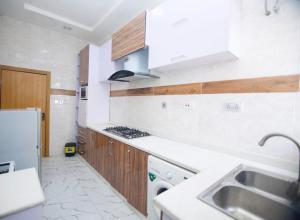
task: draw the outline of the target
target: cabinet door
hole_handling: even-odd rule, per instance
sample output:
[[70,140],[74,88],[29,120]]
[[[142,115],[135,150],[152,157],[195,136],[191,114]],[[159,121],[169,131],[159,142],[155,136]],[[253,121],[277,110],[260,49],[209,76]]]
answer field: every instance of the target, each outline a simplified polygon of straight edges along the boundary
[[112,178],[111,183],[114,188],[120,193],[123,195],[125,195],[124,191],[125,189],[124,185],[125,177],[125,164],[126,152],[127,148],[125,144],[116,140],[111,139],[113,148],[112,168],[111,173],[112,171]]
[[238,14],[238,10],[233,10],[234,1],[228,0],[215,0],[207,1],[191,0],[187,1],[175,0],[169,0],[164,2],[150,12],[147,18],[147,38],[149,49],[149,68],[156,68],[177,63],[184,61],[202,58],[203,63],[209,62],[212,58],[208,60],[207,56],[215,55],[216,61],[221,58],[216,55],[229,51],[229,38],[238,35],[238,24],[233,26],[232,18],[237,23],[239,19]]
[[88,151],[88,130],[86,128],[82,127],[79,126],[78,128],[77,141],[78,147],[78,151],[83,153],[82,155],[85,160],[87,160],[87,156],[86,152]]
[[95,140],[96,142],[95,138],[96,132],[90,129],[88,129],[88,146],[86,154],[87,161],[90,165],[94,167],[95,157],[94,159],[95,143],[96,145]]
[[97,149],[98,151],[97,143],[97,132],[93,131],[92,130],[90,135],[91,143],[91,156],[90,154],[91,160],[90,158],[91,162],[91,164],[96,170],[97,168],[97,159],[98,161],[97,154]]
[[100,174],[119,192],[124,195],[125,167],[125,159],[127,147],[124,143],[118,141],[98,133],[97,136],[97,143],[98,147],[96,147],[97,161],[97,169]]
[[145,11],[131,21],[120,29],[120,30],[114,33],[113,32],[112,41],[112,60],[115,60],[120,58],[133,52],[145,47],[145,33],[146,23],[145,19],[146,13]]
[[[184,9],[182,7],[178,7],[171,6],[171,8],[168,7],[168,2],[163,3],[153,10],[147,13],[147,43],[149,47],[149,67],[150,69],[159,67],[167,65],[171,63],[170,58],[173,56],[175,56],[173,51],[178,49],[174,47],[172,42],[175,41],[174,37],[168,33],[172,32],[172,25],[170,25],[175,18],[173,17],[177,16],[176,12],[181,14],[180,9]],[[174,14],[169,12],[174,8]],[[177,5],[178,0],[175,0]],[[176,43],[180,45],[180,42]]]
[[79,81],[81,85],[83,84],[87,84],[88,82],[89,63],[89,46],[86,46],[85,48],[80,51],[80,70]]
[[107,137],[99,133],[97,135],[97,140],[98,150],[97,154],[98,154],[97,166],[97,170],[104,178],[104,161],[105,147],[107,144],[106,142],[108,141]]
[[127,146],[126,159],[127,166],[127,170],[125,178],[125,196],[130,204],[146,216],[147,214],[147,164],[148,154],[144,152],[134,148],[130,146]]
[[106,136],[98,133],[97,136],[97,140],[99,147],[98,154],[97,169],[100,174],[108,181],[110,181],[111,177],[110,172],[111,166],[109,162],[110,161],[110,157],[109,148],[110,144],[109,142],[110,140],[111,139]]
[[83,127],[78,127],[77,134],[77,143],[78,147],[77,151],[81,153],[82,153],[82,157],[86,160],[87,160],[86,155],[86,151],[88,147],[87,144],[88,146],[88,140],[87,129]]

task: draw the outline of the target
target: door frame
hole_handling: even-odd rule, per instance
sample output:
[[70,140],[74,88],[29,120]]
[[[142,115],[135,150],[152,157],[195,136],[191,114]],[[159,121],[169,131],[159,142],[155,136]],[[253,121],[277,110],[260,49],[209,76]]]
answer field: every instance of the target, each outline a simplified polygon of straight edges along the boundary
[[[46,107],[45,130],[46,134],[45,141],[45,157],[49,157],[49,138],[50,112],[50,92],[51,76],[51,72],[42,70],[38,70],[25,68],[16,67],[4,65],[0,65],[0,100],[1,98],[1,88],[2,78],[1,80],[2,75],[2,71],[5,70],[15,71],[28,73],[37,74],[46,75]],[[0,101],[0,106],[1,104],[1,99]],[[1,105],[0,107],[1,109]]]

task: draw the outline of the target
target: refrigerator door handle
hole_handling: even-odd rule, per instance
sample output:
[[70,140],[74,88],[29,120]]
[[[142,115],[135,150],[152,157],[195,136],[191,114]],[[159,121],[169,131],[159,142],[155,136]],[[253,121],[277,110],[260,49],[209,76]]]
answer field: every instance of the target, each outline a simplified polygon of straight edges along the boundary
[[41,157],[40,150],[40,146],[37,145],[36,147],[37,149],[38,165],[38,173],[40,180],[41,181],[42,181],[41,168]]

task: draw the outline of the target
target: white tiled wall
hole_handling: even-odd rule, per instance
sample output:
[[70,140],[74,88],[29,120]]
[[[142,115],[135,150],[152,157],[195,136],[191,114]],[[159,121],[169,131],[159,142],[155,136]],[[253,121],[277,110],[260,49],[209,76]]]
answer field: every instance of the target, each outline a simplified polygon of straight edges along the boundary
[[[265,162],[272,162],[296,170],[298,159],[298,150],[289,142],[279,138],[275,138],[262,148],[257,145],[258,140],[264,135],[271,132],[283,132],[300,140],[300,93],[276,93],[264,94],[232,94],[173,96],[139,97],[125,97],[111,98],[111,121],[145,129],[156,135],[200,146],[201,143],[207,143],[214,146],[217,150]],[[260,0],[243,0],[242,23],[241,56],[239,60],[188,69],[162,73],[160,79],[138,81],[127,84],[123,83],[114,84],[112,89],[121,89],[195,82],[277,75],[286,75],[300,73],[300,1],[294,0],[280,0],[280,14],[273,14],[268,17],[264,15],[264,2]],[[241,107],[240,112],[232,112],[224,111],[224,103],[239,103]],[[182,107],[186,103],[191,103],[193,107],[189,110]],[[167,104],[167,108],[162,108],[163,101]]]
[[[76,76],[78,73],[78,52],[88,43],[67,35],[26,23],[4,16],[0,16],[0,64],[28,68],[46,70],[51,72],[51,88],[55,88],[75,90],[76,84]],[[59,154],[63,152],[64,143],[75,140],[75,97],[63,96],[51,96],[50,111],[50,155]],[[55,104],[55,100],[61,101]]]

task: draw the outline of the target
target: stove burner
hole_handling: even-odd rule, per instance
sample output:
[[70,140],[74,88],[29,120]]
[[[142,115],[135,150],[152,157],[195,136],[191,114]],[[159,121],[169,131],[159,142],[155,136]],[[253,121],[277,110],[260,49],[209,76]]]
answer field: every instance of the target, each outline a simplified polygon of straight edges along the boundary
[[139,130],[126,127],[122,126],[118,126],[114,127],[109,127],[104,129],[104,131],[106,131],[110,133],[112,133],[119,136],[129,139],[137,138],[141,137],[150,136],[150,134],[146,132],[139,131]]

